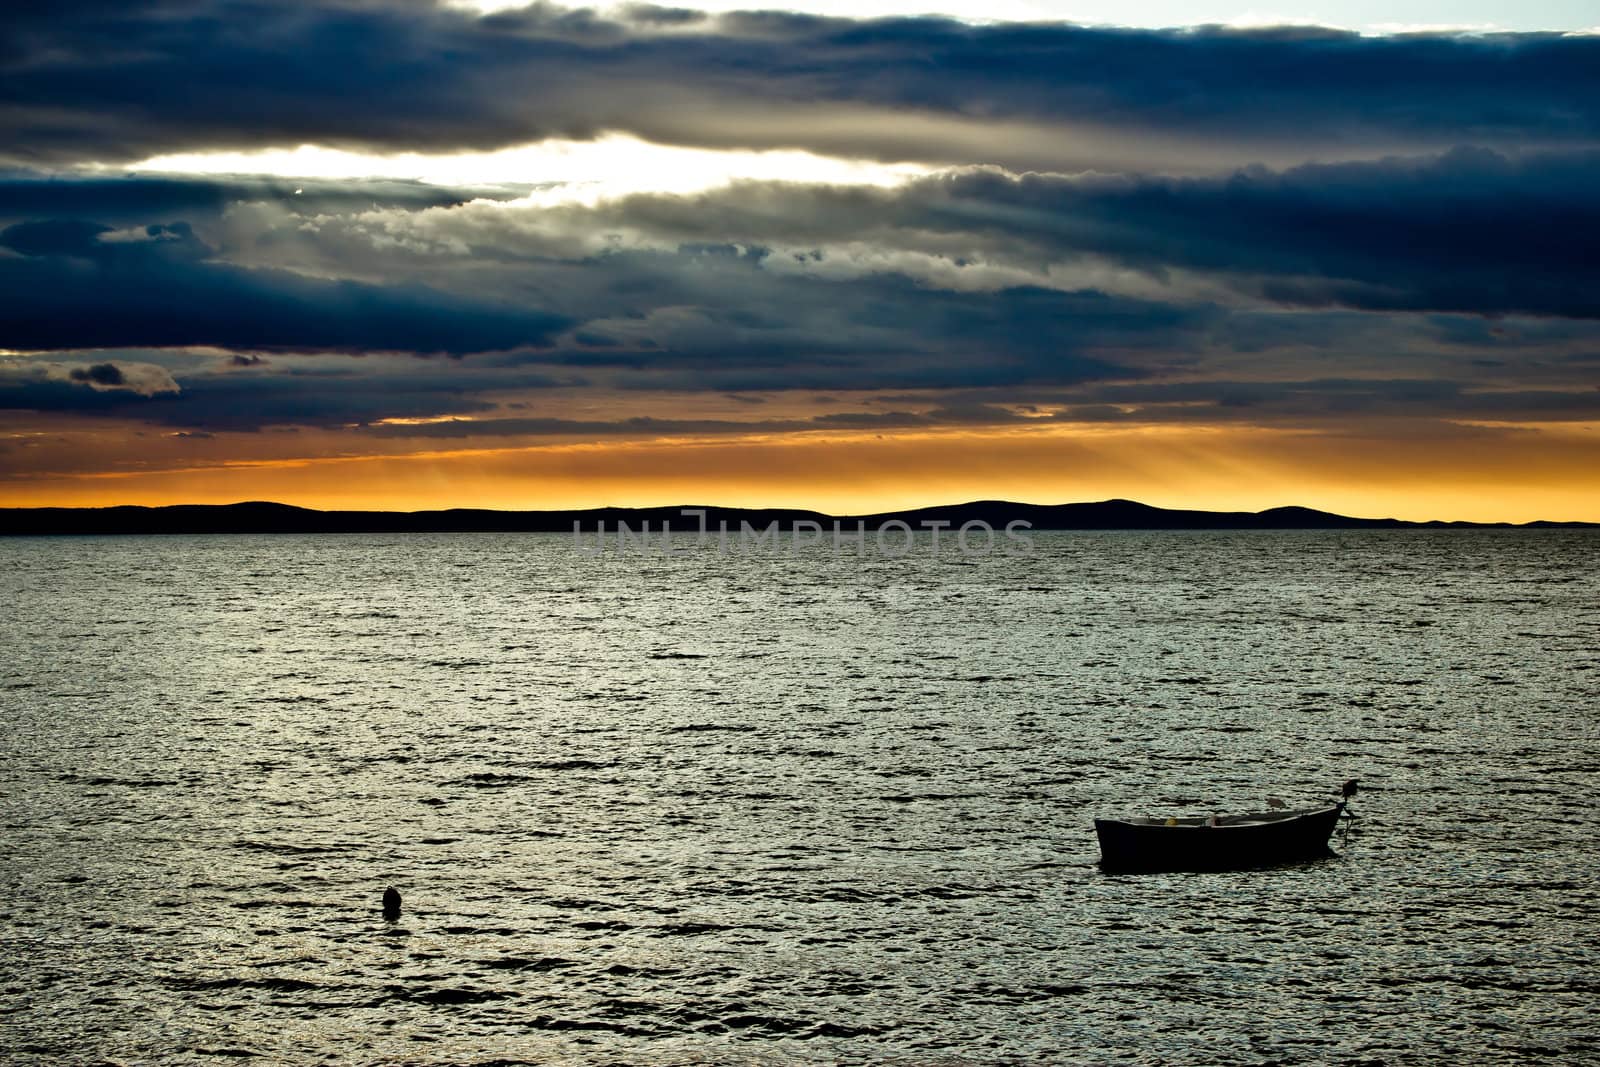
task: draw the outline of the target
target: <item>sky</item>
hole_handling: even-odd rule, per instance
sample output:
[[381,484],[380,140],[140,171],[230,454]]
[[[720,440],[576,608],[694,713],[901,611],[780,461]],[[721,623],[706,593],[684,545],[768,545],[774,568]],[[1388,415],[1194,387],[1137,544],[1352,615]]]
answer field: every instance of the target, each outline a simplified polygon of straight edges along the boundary
[[271,499],[327,509],[697,504],[806,506],[844,514],[992,497],[1048,503],[1125,497],[1165,506],[1251,510],[1293,503],[1358,515],[1511,521],[1600,518],[1600,34],[1577,3],[1232,5],[818,2],[803,11],[441,3],[429,0],[74,0],[0,16],[0,506],[150,504]]

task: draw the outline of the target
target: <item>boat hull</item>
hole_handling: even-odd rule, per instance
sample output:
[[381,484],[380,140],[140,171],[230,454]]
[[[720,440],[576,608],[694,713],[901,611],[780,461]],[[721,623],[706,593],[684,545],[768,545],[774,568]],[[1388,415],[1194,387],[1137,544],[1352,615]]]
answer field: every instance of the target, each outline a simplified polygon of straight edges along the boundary
[[1322,808],[1295,812],[1227,817],[1212,825],[1206,820],[1095,820],[1101,852],[1101,868],[1111,871],[1190,871],[1242,869],[1302,862],[1331,855],[1328,842],[1345,805],[1337,804]]

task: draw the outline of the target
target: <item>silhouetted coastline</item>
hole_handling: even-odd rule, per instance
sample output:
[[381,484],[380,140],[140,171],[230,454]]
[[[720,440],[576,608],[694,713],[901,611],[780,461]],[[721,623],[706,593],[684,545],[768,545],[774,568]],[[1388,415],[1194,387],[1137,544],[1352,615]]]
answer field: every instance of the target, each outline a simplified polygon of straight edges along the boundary
[[868,531],[898,520],[916,529],[927,523],[948,523],[953,530],[968,522],[985,522],[997,529],[1018,520],[1037,530],[1244,530],[1309,529],[1600,528],[1600,523],[1540,521],[1519,524],[1357,518],[1301,507],[1279,507],[1252,513],[1169,509],[1118,499],[1098,502],[1044,505],[991,500],[862,515],[836,516],[810,510],[678,506],[535,511],[456,509],[407,512],[367,511],[323,511],[270,502],[248,502],[225,505],[120,506],[100,508],[0,508],[0,536],[58,535],[311,533],[562,532],[614,529],[620,523],[659,530],[668,522],[674,531],[692,532],[698,528],[697,511],[704,511],[706,527],[715,531],[720,522],[735,530],[742,521],[760,529],[774,523],[784,531],[804,523],[862,525]]

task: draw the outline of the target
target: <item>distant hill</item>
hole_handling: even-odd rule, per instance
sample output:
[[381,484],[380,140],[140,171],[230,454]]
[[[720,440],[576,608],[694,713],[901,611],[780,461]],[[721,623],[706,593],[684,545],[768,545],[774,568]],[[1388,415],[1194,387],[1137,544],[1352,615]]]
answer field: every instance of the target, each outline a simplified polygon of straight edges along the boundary
[[[575,521],[586,532],[625,523],[637,531],[645,523],[658,532],[666,522],[676,531],[693,532],[699,520],[682,514],[683,507],[619,508],[549,511],[505,511],[466,509],[409,512],[321,511],[268,502],[250,502],[226,505],[123,506],[103,508],[0,508],[0,535],[307,533],[513,532],[571,532]],[[714,531],[723,521],[734,531],[744,522],[759,530],[776,521],[780,529],[792,529],[796,523],[815,522],[829,530],[836,521],[852,531],[859,520],[869,530],[896,520],[920,529],[923,523],[947,523],[952,528],[982,520],[998,531],[1013,521],[1027,522],[1035,530],[1221,530],[1461,528],[1513,527],[1509,523],[1425,522],[1356,518],[1300,507],[1278,507],[1259,512],[1223,512],[1165,509],[1123,499],[1097,502],[1044,505],[994,501],[979,501],[857,516],[833,516],[806,510],[705,507],[707,527]],[[1575,522],[1531,522],[1517,528],[1598,528],[1600,524]]]

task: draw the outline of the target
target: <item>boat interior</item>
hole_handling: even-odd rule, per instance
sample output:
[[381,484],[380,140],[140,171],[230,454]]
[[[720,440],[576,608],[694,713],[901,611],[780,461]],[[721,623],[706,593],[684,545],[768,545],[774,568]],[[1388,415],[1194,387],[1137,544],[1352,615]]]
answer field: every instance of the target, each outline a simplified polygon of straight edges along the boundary
[[[1216,817],[1215,826],[1220,827],[1262,825],[1310,815],[1327,810],[1326,806],[1314,808],[1234,815],[1220,815]],[[1204,827],[1213,825],[1209,816],[1196,817],[1167,818],[1155,817],[1140,817],[1109,821],[1123,822],[1131,825],[1148,826]]]

